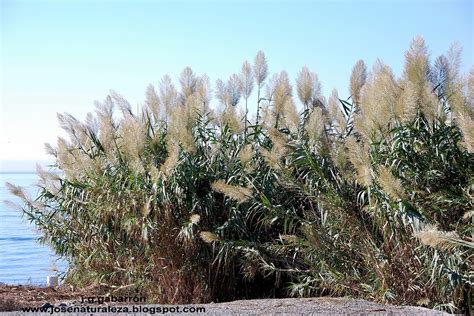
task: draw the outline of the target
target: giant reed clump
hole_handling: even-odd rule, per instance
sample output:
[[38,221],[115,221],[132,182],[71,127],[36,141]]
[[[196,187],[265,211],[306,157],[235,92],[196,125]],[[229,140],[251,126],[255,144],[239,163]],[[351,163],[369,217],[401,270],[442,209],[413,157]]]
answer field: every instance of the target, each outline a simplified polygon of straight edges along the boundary
[[[415,304],[461,312],[471,312],[473,275],[473,118],[474,70],[465,78],[459,72],[459,49],[455,46],[431,64],[423,39],[416,37],[407,53],[404,72],[401,78],[396,78],[389,66],[378,61],[369,73],[363,61],[358,61],[352,71],[348,99],[340,99],[335,89],[327,101],[322,95],[318,76],[305,67],[298,75],[296,93],[303,106],[299,114],[293,90],[286,71],[267,78],[268,70],[264,54],[259,52],[252,66],[246,61],[239,75],[233,75],[226,81],[218,80],[215,89],[217,110],[210,108],[211,88],[207,76],[198,76],[188,67],[181,73],[179,90],[166,75],[157,92],[153,86],[147,87],[146,100],[139,113],[134,113],[126,100],[113,91],[83,123],[66,114],[58,116],[62,127],[69,133],[69,139],[59,138],[56,146],[47,145],[48,152],[54,156],[55,164],[50,171],[39,170],[39,194],[34,200],[12,184],[11,191],[25,200],[24,211],[43,233],[42,238],[71,263],[66,280],[75,285],[103,284],[139,291],[161,303],[218,301],[242,298],[294,296],[345,295],[398,304]],[[248,111],[248,102],[255,85],[257,96],[257,117],[251,120]]]

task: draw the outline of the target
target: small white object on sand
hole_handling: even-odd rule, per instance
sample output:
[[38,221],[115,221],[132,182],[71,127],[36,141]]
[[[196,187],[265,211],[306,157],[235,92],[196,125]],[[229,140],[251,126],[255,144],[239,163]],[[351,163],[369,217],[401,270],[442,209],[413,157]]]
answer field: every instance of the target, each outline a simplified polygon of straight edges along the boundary
[[50,275],[48,276],[47,277],[47,286],[50,287],[54,287],[59,285],[58,282],[58,276],[56,275]]

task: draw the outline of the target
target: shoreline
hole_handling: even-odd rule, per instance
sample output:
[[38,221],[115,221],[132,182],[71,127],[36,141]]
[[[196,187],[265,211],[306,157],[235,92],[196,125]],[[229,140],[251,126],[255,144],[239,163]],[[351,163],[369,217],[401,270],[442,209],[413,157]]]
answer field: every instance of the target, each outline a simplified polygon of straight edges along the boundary
[[[158,304],[130,304],[130,302],[112,302],[114,299],[104,300],[99,305],[96,301],[90,304],[84,301],[84,297],[105,298],[104,289],[94,288],[88,288],[77,290],[67,286],[61,286],[56,288],[46,287],[0,285],[0,315],[51,315],[52,308],[57,307],[57,311],[62,314],[75,315],[81,315],[83,312],[73,312],[74,308],[78,311],[84,311],[89,308],[92,315],[105,315],[110,313],[105,313],[101,311],[112,309],[114,314],[128,313],[139,314],[163,314],[172,315],[185,314],[196,315],[200,314],[211,315],[340,315],[352,314],[377,315],[451,315],[447,313],[422,307],[389,305],[360,299],[327,297],[307,298],[272,298],[262,299],[240,300],[219,303],[162,305]],[[21,308],[38,307],[51,308],[47,312],[21,312]],[[69,307],[71,311],[65,313],[58,311],[61,307],[65,311]]]

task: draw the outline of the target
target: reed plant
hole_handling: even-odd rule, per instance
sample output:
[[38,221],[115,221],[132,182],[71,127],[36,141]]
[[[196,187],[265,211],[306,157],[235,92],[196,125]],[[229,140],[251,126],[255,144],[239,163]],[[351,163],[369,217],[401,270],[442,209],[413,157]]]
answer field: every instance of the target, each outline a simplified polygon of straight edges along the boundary
[[[56,161],[50,170],[39,170],[39,196],[29,197],[22,188],[9,184],[12,193],[24,199],[23,212],[42,232],[42,240],[70,262],[66,282],[80,286],[101,284],[124,290],[145,292],[152,300],[162,303],[191,303],[262,297],[350,296],[395,304],[411,304],[472,314],[473,259],[473,142],[474,68],[467,76],[459,73],[460,49],[457,45],[431,63],[423,38],[413,40],[406,54],[403,76],[396,78],[389,66],[378,60],[369,72],[363,60],[355,63],[350,80],[348,98],[343,99],[335,89],[327,100],[321,95],[321,85],[317,74],[304,67],[297,77],[295,96],[287,74],[283,71],[268,78],[268,67],[263,51],[257,54],[253,65],[244,61],[240,75],[232,75],[227,81],[217,80],[214,92],[218,107],[211,107],[211,86],[207,77],[197,75],[188,67],[181,74],[178,88],[167,75],[161,80],[158,92],[152,85],[147,88],[145,101],[137,114],[123,97],[112,91],[83,122],[67,114],[58,114],[60,125],[70,136],[46,147]],[[248,102],[255,86],[257,95],[256,119],[249,118]]]

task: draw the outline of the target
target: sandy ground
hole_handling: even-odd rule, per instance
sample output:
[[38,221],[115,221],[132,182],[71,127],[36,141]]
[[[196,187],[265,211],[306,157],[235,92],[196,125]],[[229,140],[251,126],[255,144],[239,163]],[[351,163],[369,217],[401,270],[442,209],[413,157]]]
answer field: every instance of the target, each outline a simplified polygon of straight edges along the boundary
[[448,315],[450,314],[419,307],[395,306],[379,304],[363,300],[359,300],[340,298],[308,298],[306,299],[274,299],[256,300],[236,301],[227,303],[211,304],[206,305],[206,313],[216,315],[235,315],[239,314],[252,315],[421,315]]
[[[78,291],[68,287],[52,288],[43,288],[23,286],[8,286],[2,285],[0,289],[0,315],[84,315],[80,309],[88,315],[109,315],[113,314],[130,315],[162,314],[169,315],[420,315],[450,315],[446,313],[419,307],[385,305],[361,300],[342,298],[330,298],[326,297],[299,299],[268,299],[233,301],[234,302],[187,305],[143,305],[139,306],[121,305],[114,303],[105,303],[101,305],[94,305],[81,303],[81,297],[96,296],[100,289],[86,289]],[[19,312],[22,307],[40,307],[50,307],[46,312]],[[105,310],[84,310],[88,307],[95,308],[108,308],[109,313],[104,313]],[[61,312],[61,308],[65,311],[70,307],[70,313]],[[57,308],[55,312],[51,314],[53,306]],[[199,309],[205,307],[205,311]]]

